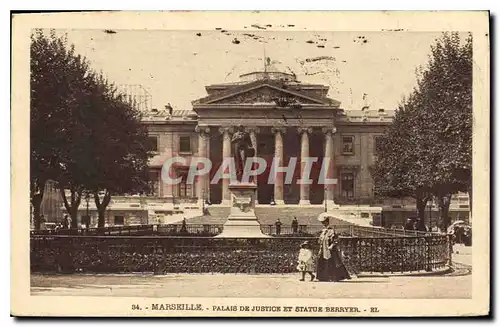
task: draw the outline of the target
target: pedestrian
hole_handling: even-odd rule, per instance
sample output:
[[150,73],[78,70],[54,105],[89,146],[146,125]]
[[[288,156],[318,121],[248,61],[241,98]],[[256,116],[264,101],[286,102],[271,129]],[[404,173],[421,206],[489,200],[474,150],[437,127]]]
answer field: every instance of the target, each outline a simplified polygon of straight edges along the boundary
[[63,229],[68,229],[69,227],[69,219],[68,215],[64,215],[63,222],[62,221],[63,227]]
[[413,230],[413,222],[411,218],[408,218],[406,221],[405,226],[404,224],[404,229],[407,230]]
[[327,213],[323,213],[318,216],[318,220],[323,224],[324,228],[321,233],[318,240],[319,248],[316,270],[316,278],[320,281],[336,282],[351,278],[341,259],[341,254],[338,248],[339,238],[332,227],[329,225],[330,217]]
[[464,231],[463,242],[464,240],[464,245],[470,247],[472,244],[472,230],[470,226],[465,226]]
[[281,233],[281,226],[282,224],[279,218],[278,218],[275,224],[276,231],[276,235],[280,235]]
[[183,219],[180,232],[182,236],[183,235],[187,235],[188,233],[187,226],[186,217],[183,217]]
[[413,228],[411,228],[415,231],[418,231],[419,229],[419,219],[415,219],[413,222]]
[[298,232],[298,221],[296,217],[294,217],[291,224],[292,229],[292,233],[295,234]]
[[306,241],[301,244],[299,253],[298,258],[298,264],[297,268],[301,273],[301,277],[300,281],[304,281],[306,273],[310,275],[310,280],[313,281],[315,277],[313,273],[314,269],[314,262],[313,253],[309,241]]

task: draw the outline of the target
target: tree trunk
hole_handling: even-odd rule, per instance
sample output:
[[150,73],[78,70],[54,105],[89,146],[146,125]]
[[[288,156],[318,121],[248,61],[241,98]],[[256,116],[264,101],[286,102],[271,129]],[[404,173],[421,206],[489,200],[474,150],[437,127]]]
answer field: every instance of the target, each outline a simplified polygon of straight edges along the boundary
[[64,187],[60,187],[60,191],[63,201],[65,207],[72,220],[71,224],[71,228],[77,228],[78,226],[77,217],[78,219],[78,209],[80,205],[82,192],[74,189],[75,188],[70,189],[71,193],[70,198],[70,204],[67,200]]
[[33,209],[33,213],[34,225],[35,230],[40,230],[41,226],[41,208],[42,196],[38,193],[32,200]]
[[40,230],[41,224],[41,205],[43,198],[45,186],[45,181],[43,181],[39,183],[33,182],[31,185],[31,203],[33,207],[33,214],[34,226],[35,230]]
[[432,198],[432,196],[426,192],[418,192],[417,195],[416,199],[417,213],[419,221],[418,224],[417,229],[420,231],[426,231],[425,218],[425,212],[427,204]]
[[105,223],[105,213],[107,206],[108,206],[111,199],[110,191],[106,191],[102,201],[101,203],[99,196],[99,194],[96,190],[93,195],[94,195],[94,199],[98,213],[98,227],[100,228],[104,227]]
[[451,223],[449,215],[449,208],[451,200],[451,194],[441,194],[437,196],[437,200],[439,207],[440,216],[440,220],[442,221],[445,230],[449,227],[450,223]]
[[468,188],[469,202],[469,211],[470,213],[469,224],[473,223],[471,222],[472,212],[472,204],[473,190],[472,183],[470,183]]

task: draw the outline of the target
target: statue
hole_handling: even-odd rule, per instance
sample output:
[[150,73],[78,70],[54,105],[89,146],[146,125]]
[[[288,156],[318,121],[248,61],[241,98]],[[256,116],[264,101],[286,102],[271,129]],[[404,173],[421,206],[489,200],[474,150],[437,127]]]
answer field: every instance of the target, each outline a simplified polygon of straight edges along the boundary
[[[224,223],[222,232],[214,237],[221,238],[269,238],[270,236],[262,233],[261,227],[255,212],[255,208],[257,185],[253,176],[247,180],[243,181],[243,177],[247,159],[254,157],[256,154],[257,144],[253,144],[250,134],[246,131],[242,125],[239,125],[236,130],[231,139],[231,145],[235,161],[236,177],[236,181],[228,186],[231,194],[231,202],[230,213],[225,223]],[[254,161],[251,168],[253,171],[256,164]]]
[[233,135],[231,141],[235,161],[236,171],[236,180],[241,183],[244,170],[246,159],[250,158],[255,156],[255,149],[252,143],[249,133],[245,131],[244,127],[241,125],[239,125],[236,131]]

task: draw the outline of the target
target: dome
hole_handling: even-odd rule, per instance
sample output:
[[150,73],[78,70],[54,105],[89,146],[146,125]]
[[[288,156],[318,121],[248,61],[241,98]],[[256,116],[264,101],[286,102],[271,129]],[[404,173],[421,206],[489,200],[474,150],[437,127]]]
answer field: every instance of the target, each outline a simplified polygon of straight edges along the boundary
[[266,57],[266,59],[260,58],[249,59],[233,68],[232,72],[228,75],[239,76],[239,82],[252,82],[252,81],[268,79],[273,80],[281,80],[287,82],[298,82],[295,73],[290,68],[279,61]]
[[290,82],[297,82],[296,75],[287,67],[282,65],[282,63],[278,61],[272,61],[270,57],[266,57],[263,70],[259,71],[250,72],[245,74],[240,75],[240,79],[244,81],[252,81],[264,79],[279,80]]

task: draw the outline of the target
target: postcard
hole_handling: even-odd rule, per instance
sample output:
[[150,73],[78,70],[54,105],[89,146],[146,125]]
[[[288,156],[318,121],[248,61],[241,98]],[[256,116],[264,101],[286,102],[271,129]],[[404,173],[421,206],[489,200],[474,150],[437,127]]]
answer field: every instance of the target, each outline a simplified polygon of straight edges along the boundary
[[12,27],[12,195],[11,312],[12,316],[71,317],[353,317],[484,316],[490,314],[490,168],[489,164],[490,112],[489,13],[485,11],[248,12],[116,12],[14,13]]

